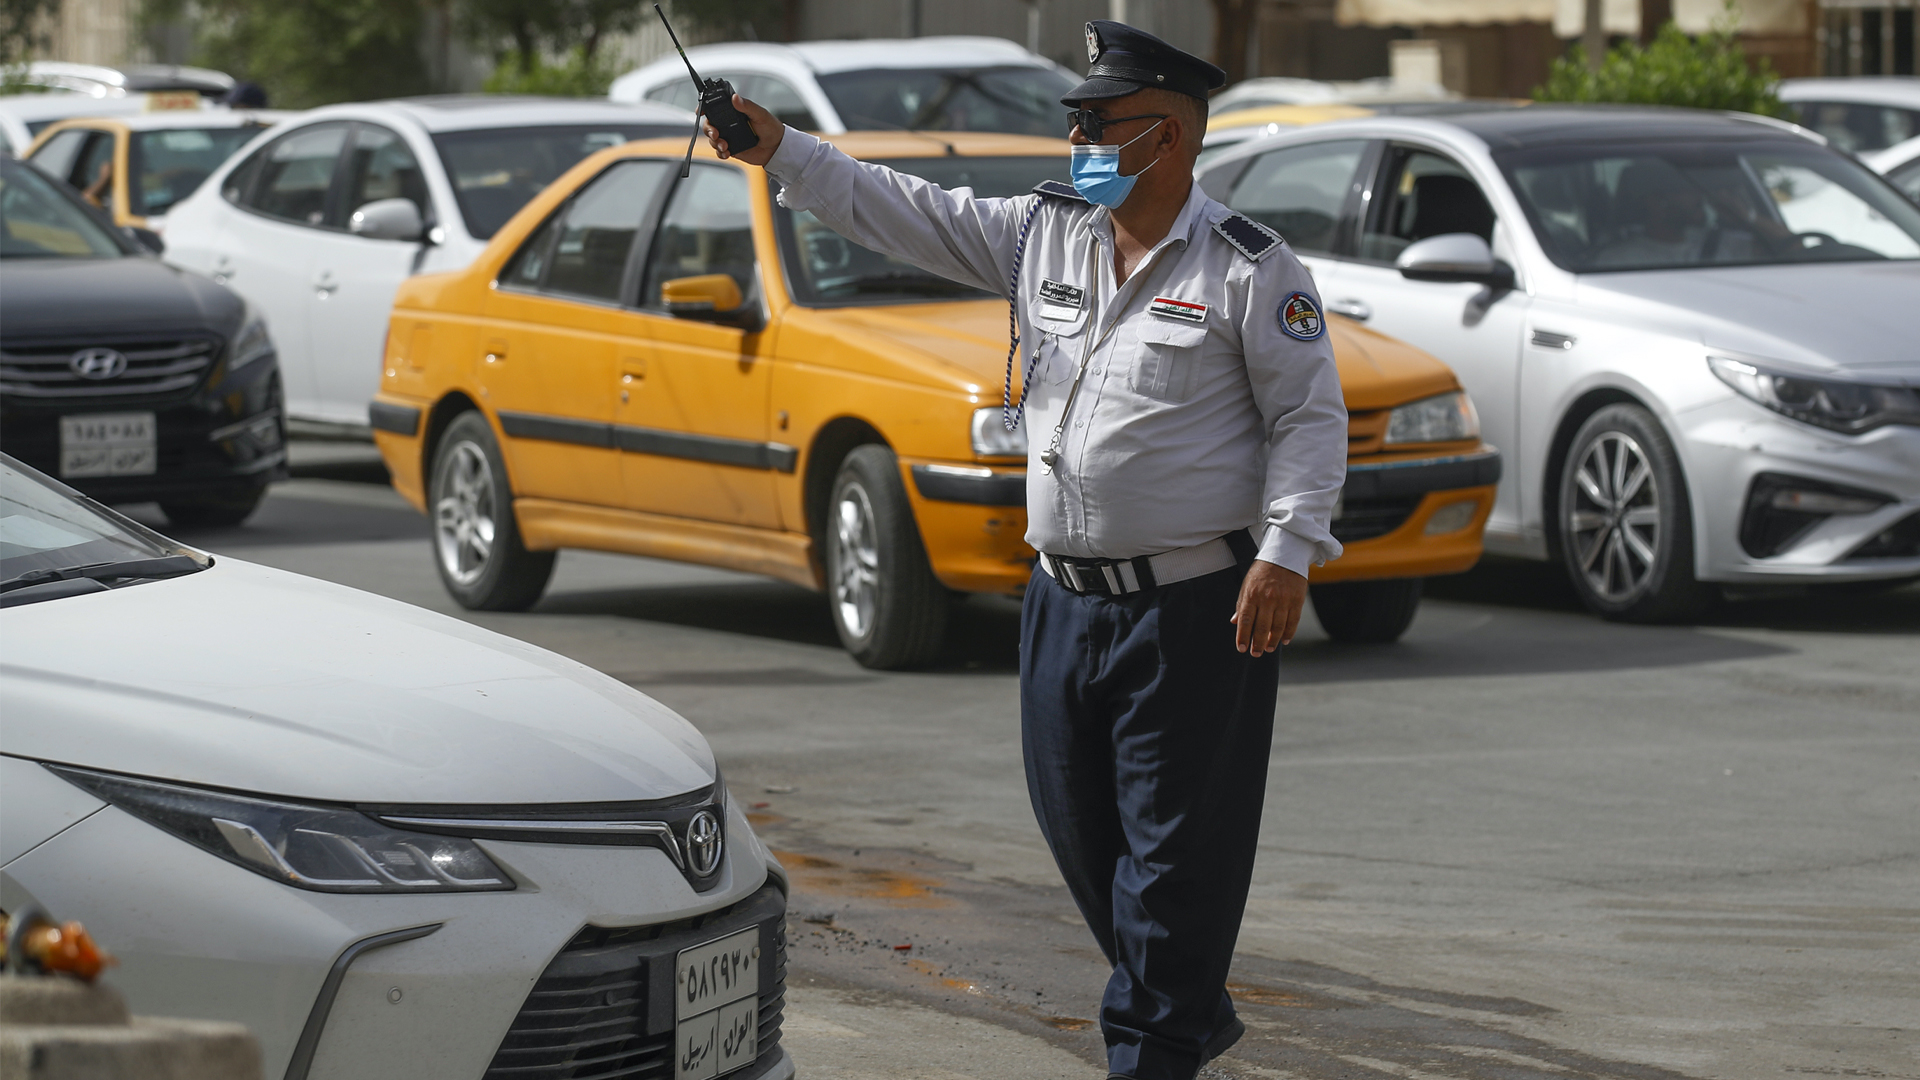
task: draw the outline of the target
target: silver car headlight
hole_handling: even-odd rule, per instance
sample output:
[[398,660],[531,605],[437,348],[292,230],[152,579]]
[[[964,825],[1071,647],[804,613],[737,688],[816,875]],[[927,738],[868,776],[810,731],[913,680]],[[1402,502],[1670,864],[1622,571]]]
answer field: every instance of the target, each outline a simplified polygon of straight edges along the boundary
[[1480,424],[1476,409],[1466,393],[1456,391],[1417,401],[1392,409],[1384,441],[1387,445],[1455,441],[1480,437]]
[[1845,434],[1860,434],[1888,424],[1920,425],[1920,389],[1817,378],[1768,370],[1750,363],[1712,355],[1706,360],[1713,373],[1742,396],[1778,413],[1809,424]]
[[274,353],[275,349],[264,318],[252,305],[248,304],[245,309],[240,332],[234,338],[229,354],[231,359],[228,365],[229,372],[235,371],[248,364]]
[[1025,421],[1015,430],[1010,432],[1005,427],[1002,408],[998,405],[974,410],[971,419],[971,440],[974,453],[979,456],[1015,456],[1024,458],[1029,453]]
[[394,830],[355,810],[266,799],[59,766],[46,766],[55,773],[124,811],[228,861],[293,887],[323,892],[376,893],[492,891],[515,889],[514,881],[468,839]]

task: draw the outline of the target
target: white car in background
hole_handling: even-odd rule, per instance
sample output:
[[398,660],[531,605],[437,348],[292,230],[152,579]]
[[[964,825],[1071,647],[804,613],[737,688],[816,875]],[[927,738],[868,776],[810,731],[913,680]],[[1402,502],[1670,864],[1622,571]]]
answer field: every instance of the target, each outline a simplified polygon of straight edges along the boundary
[[1835,147],[1861,156],[1920,136],[1920,76],[1868,76],[1845,78],[1807,78],[1782,80],[1777,90],[1780,100],[1791,108],[1799,124],[1821,134]]
[[[894,40],[821,41],[790,44],[734,43],[697,46],[687,52],[702,78],[726,78],[739,94],[764,106],[783,122],[800,129],[833,135],[855,130],[990,131],[1060,137],[1066,133],[1065,111],[1058,99],[1082,80],[1062,67],[1002,38],[952,36]],[[671,53],[614,81],[608,96],[616,102],[650,101],[692,110],[698,99],[680,56]]]
[[1312,271],[1327,309],[1426,350],[1453,367],[1478,408],[1484,435],[1508,460],[1485,537],[1487,551],[1564,562],[1587,605],[1610,617],[1650,621],[1685,618],[1713,597],[1715,583],[1893,582],[1920,576],[1920,362],[1914,310],[1920,295],[1920,207],[1818,136],[1776,121],[1684,110],[1539,106],[1438,117],[1378,117],[1321,124],[1243,144],[1202,168],[1199,182],[1213,197],[1279,231]]
[[76,117],[135,116],[147,111],[146,96],[99,98],[77,93],[57,92],[0,96],[0,142],[4,142],[4,149],[16,156],[23,155],[43,130],[60,121]]
[[1883,150],[1875,151],[1860,155],[1863,161],[1886,177],[1916,203],[1920,203],[1920,134],[1912,138]]
[[1297,106],[1369,105],[1439,103],[1461,101],[1463,96],[1433,83],[1398,81],[1385,77],[1348,81],[1328,81],[1286,77],[1258,77],[1243,80],[1209,98],[1209,113],[1216,117],[1247,109],[1286,105]]
[[0,682],[7,718],[0,750],[0,908],[17,913],[30,904],[84,924],[120,962],[107,977],[137,1012],[241,1022],[257,1037],[273,1080],[415,1080],[422,1077],[686,1076],[787,1080],[794,1068],[780,1040],[785,970],[785,875],[729,797],[705,739],[683,718],[626,685],[558,655],[445,616],[333,584],[181,547],[0,454],[0,631],[8,645]]
[[33,61],[16,74],[21,83],[42,88],[43,92],[0,97],[0,142],[17,156],[23,154],[45,127],[64,119],[97,116],[130,116],[148,112],[219,108],[218,100],[234,86],[233,77],[219,71],[170,65],[133,65],[114,67],[53,61]]
[[695,118],[687,111],[659,104],[622,105],[605,101],[466,95],[345,104],[311,110],[267,133],[227,161],[192,196],[170,208],[166,224],[166,261],[226,283],[263,312],[278,345],[292,429],[369,436],[367,405],[378,386],[391,301],[400,282],[414,274],[462,269],[482,250],[495,231],[551,181],[597,150],[644,137],[691,134]]

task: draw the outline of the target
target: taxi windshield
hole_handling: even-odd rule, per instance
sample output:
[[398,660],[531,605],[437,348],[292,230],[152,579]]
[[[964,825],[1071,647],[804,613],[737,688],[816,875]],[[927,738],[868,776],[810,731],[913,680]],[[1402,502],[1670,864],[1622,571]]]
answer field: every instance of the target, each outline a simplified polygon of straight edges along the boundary
[[848,130],[917,130],[982,131],[1051,136],[1066,135],[1061,97],[1072,90],[1075,82],[1051,68],[1014,67],[965,69],[873,69],[819,75],[816,79]]
[[433,137],[471,237],[482,240],[490,239],[498,229],[553,180],[593,153],[631,141],[669,134],[687,135],[687,126],[617,123],[586,125],[555,125],[532,128],[470,130],[440,133]]
[[[886,256],[848,240],[805,211],[777,208],[777,232],[795,301],[808,306],[846,306],[988,298],[992,294],[928,272],[902,260]],[[884,166],[924,178],[947,189],[972,188],[977,196],[995,198],[1025,194],[1044,179],[1067,180],[1067,160],[1064,156],[1006,157],[973,157],[947,156],[878,161]]]
[[55,184],[31,166],[18,164],[9,159],[0,159],[0,258],[117,258],[127,254],[106,229],[56,188]]
[[141,216],[161,215],[194,191],[219,165],[266,127],[250,124],[236,127],[164,129],[134,133],[129,147],[132,212]]
[[1511,152],[1498,159],[1549,257],[1562,268],[1575,273],[1735,265],[1920,259],[1920,208],[1849,158],[1817,146],[1770,140],[1745,144],[1637,145],[1586,145]]

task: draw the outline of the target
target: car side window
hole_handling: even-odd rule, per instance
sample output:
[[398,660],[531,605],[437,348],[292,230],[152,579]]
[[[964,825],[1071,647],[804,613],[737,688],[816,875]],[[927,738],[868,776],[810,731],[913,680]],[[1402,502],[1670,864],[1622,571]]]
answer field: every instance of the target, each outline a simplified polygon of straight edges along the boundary
[[1920,134],[1920,110],[1851,102],[1801,102],[1792,107],[1800,124],[1819,132],[1839,148],[1855,154],[1861,154],[1883,149]]
[[781,122],[802,130],[818,130],[819,124],[798,91],[785,81],[771,76],[756,74],[741,74],[728,77],[740,95],[762,105]]
[[1920,159],[1917,159],[1891,171],[1888,175],[1889,180],[1915,202],[1920,203]]
[[[68,178],[72,185],[83,191],[101,181],[103,170],[110,179],[114,160],[115,140],[113,134],[102,132],[92,132],[90,138],[81,152],[77,163]],[[100,199],[105,200],[112,191],[110,187],[100,192]]]
[[366,203],[404,197],[415,204],[423,220],[433,221],[431,202],[422,170],[412,150],[402,136],[386,128],[363,123],[356,127],[346,180],[347,194],[337,213],[345,217]]
[[640,305],[660,309],[662,283],[685,277],[720,274],[732,277],[749,305],[757,301],[757,279],[747,174],[733,167],[695,165],[687,179],[678,182],[652,245]]
[[1361,259],[1391,263],[1410,243],[1433,236],[1452,233],[1472,233],[1491,243],[1495,213],[1479,186],[1459,163],[1436,153],[1405,147],[1394,147],[1386,155],[1361,239]]
[[690,80],[675,78],[646,92],[645,99],[690,111],[695,111],[698,105],[697,93]]
[[1352,191],[1354,178],[1367,146],[1365,140],[1345,140],[1283,148],[1258,156],[1243,172],[1224,201],[1229,207],[1279,232],[1296,251],[1321,254],[1335,253],[1340,247],[1340,226]]
[[72,128],[57,133],[28,160],[55,178],[70,182],[74,166],[82,147],[91,133],[84,128]]
[[304,225],[319,226],[326,223],[328,198],[350,128],[349,124],[320,124],[287,134],[262,149],[256,156],[260,159],[250,187],[239,192],[235,201],[260,213]]
[[677,167],[661,161],[627,161],[612,166],[582,188],[548,218],[508,263],[499,280],[503,286],[616,302],[623,299],[622,286],[631,265],[634,243]]

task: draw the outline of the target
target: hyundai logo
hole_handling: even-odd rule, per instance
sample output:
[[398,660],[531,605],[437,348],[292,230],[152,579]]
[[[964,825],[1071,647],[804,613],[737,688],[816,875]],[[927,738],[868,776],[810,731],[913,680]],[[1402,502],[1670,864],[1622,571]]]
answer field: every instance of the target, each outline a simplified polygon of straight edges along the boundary
[[720,864],[723,844],[723,834],[719,820],[712,811],[703,809],[693,816],[686,827],[686,844],[690,871],[697,877],[705,877],[715,873]]
[[115,350],[107,348],[91,348],[78,351],[70,356],[68,366],[79,377],[91,380],[104,380],[116,377],[124,373],[128,365],[126,356]]

